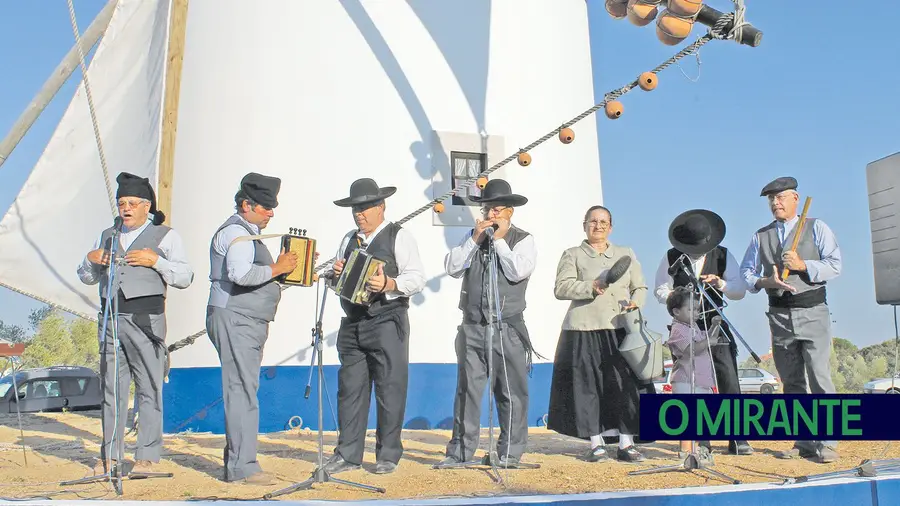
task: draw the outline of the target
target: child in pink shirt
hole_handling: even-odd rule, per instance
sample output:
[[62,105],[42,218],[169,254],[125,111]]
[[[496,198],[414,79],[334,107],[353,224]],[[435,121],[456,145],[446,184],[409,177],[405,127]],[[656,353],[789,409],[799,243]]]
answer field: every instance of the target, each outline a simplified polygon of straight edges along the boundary
[[[711,394],[716,384],[707,333],[699,328],[696,322],[699,318],[700,302],[695,294],[683,287],[678,287],[667,298],[667,310],[673,318],[669,338],[666,344],[671,350],[674,362],[670,380],[674,394],[691,394],[691,341],[693,338],[693,362],[696,373],[694,377],[694,394]],[[691,452],[691,441],[681,441],[681,452]]]

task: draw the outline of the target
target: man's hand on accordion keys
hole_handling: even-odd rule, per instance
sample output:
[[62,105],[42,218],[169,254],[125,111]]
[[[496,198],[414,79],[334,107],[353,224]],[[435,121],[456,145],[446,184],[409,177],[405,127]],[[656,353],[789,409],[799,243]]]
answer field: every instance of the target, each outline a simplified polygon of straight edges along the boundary
[[376,273],[368,280],[367,285],[368,290],[375,293],[380,292],[387,291],[388,286],[388,279],[384,274],[382,265],[378,265]]
[[293,272],[297,265],[299,260],[296,252],[286,252],[283,248],[276,262],[272,267],[272,271],[273,277],[279,276],[279,275]]

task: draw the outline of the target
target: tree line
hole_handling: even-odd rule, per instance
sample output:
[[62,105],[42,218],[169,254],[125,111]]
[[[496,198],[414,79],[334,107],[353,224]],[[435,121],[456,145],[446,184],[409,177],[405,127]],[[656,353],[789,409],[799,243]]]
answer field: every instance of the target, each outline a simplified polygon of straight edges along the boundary
[[15,369],[48,367],[57,365],[78,366],[88,367],[99,372],[99,345],[97,323],[69,316],[49,306],[45,306],[34,310],[30,314],[28,327],[6,324],[0,320],[0,339],[15,343],[26,343],[26,348]]

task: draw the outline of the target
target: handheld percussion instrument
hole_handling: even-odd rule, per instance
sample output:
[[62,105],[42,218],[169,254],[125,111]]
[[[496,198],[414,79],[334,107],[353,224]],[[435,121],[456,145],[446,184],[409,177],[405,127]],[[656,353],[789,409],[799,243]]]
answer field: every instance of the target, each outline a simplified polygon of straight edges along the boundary
[[[811,197],[806,197],[806,198],[802,212],[797,224],[795,233],[790,251],[795,253],[798,246],[801,235],[803,231],[811,201]],[[781,280],[785,280],[788,276],[790,270],[786,267],[782,270]]]
[[380,260],[363,250],[357,249],[352,251],[343,268],[334,289],[340,297],[352,303],[367,306],[371,304],[376,294],[369,291],[366,284],[377,272],[379,266],[384,266],[385,262]]
[[314,272],[314,266],[316,251],[316,240],[306,236],[306,229],[302,229],[291,227],[288,234],[272,234],[243,236],[234,240],[232,244],[243,241],[258,240],[273,238],[281,238],[281,247],[286,252],[296,252],[298,259],[297,266],[292,272],[283,274],[276,279],[279,283],[286,285],[302,286],[309,287],[318,279],[318,275]]

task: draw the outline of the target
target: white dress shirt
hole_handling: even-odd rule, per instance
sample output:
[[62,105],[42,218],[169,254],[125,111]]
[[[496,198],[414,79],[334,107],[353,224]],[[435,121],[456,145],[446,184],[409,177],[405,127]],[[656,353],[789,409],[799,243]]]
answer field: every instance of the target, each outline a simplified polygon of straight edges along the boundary
[[[537,253],[533,235],[528,234],[511,249],[505,239],[496,239],[494,243],[499,263],[506,278],[513,283],[521,281],[529,277],[535,270]],[[463,240],[445,256],[445,270],[452,278],[461,278],[480,247],[473,240],[473,229],[466,236]]]
[[[740,272],[740,266],[730,250],[727,250],[726,267],[722,279],[726,283],[722,292],[729,300],[739,300],[744,298],[747,289]],[[674,280],[668,273],[669,266],[668,255],[664,255],[660,262],[655,279],[656,287],[654,293],[658,301],[664,306],[669,295],[673,290]],[[706,254],[695,259],[691,257],[691,265],[695,278],[699,280],[700,274],[705,264]]]
[[[160,255],[152,268],[158,272],[166,284],[181,289],[187,288],[192,282],[194,273],[187,259],[186,253],[180,236],[174,229],[170,229],[160,242],[159,248],[165,256]],[[108,267],[94,264],[86,256],[76,270],[79,277],[83,283],[90,285],[98,283],[103,273]],[[119,241],[122,247],[126,251],[151,222],[153,215],[149,215],[147,221],[140,226],[129,230],[125,226],[119,235]],[[99,249],[101,245],[102,232],[93,245],[93,250]]]
[[[398,270],[398,275],[393,278],[397,289],[385,292],[386,299],[391,300],[401,297],[409,297],[424,290],[426,278],[415,238],[408,230],[401,227],[397,234],[394,249],[394,255]],[[343,259],[345,251],[351,240],[360,239],[360,248],[365,250],[388,224],[388,221],[383,221],[369,237],[358,230],[352,230],[345,235],[336,254],[336,259]]]

